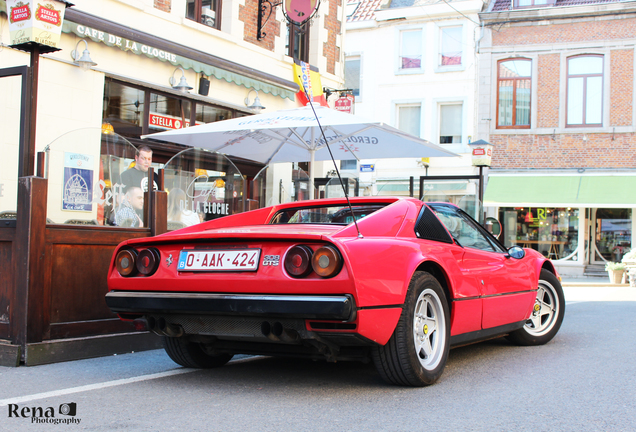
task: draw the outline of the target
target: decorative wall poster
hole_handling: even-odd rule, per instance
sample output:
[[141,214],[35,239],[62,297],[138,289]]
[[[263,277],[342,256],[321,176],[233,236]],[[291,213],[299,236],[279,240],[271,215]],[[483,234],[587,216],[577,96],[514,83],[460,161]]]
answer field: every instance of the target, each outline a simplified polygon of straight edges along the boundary
[[64,169],[63,198],[62,209],[72,211],[84,211],[88,212],[92,211],[93,179],[93,173],[94,161],[93,156],[83,154],[64,152]]

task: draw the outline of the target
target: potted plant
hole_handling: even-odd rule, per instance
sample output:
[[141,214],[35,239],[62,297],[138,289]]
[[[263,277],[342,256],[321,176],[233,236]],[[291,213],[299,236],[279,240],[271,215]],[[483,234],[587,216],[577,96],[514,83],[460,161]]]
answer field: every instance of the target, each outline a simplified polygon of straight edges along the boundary
[[630,286],[636,287],[636,248],[634,248],[624,255],[622,259],[622,263],[625,264],[625,268],[628,274]]
[[625,271],[625,264],[621,262],[607,262],[605,268],[608,273],[610,279],[610,283],[614,284],[618,284],[622,283],[623,275]]

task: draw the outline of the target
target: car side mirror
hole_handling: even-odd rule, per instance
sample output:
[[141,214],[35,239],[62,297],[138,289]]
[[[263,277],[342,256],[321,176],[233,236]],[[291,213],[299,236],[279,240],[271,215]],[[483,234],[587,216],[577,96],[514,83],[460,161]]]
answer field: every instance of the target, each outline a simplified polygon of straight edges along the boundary
[[519,246],[512,246],[512,247],[508,249],[508,255],[513,258],[517,259],[521,259],[525,257],[525,250]]
[[502,231],[502,227],[501,224],[496,218],[492,217],[487,217],[484,224],[485,229],[489,232],[495,237],[498,238]]

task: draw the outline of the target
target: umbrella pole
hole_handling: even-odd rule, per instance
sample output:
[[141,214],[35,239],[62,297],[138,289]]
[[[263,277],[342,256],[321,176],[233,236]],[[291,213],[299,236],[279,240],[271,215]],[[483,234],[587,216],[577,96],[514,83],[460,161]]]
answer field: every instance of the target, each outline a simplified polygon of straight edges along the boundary
[[309,183],[308,190],[309,188],[310,199],[315,199],[314,183],[315,169],[314,171],[315,157],[315,150],[310,150],[310,161],[309,172],[310,170],[309,177]]

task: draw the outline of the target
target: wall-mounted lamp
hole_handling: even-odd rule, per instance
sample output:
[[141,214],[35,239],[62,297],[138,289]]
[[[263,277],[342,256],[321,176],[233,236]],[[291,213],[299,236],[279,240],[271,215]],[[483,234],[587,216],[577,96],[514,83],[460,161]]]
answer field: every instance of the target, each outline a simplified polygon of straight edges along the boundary
[[[93,62],[90,57],[90,53],[88,49],[87,41],[84,39],[80,39],[77,44],[75,50],[71,51],[71,55],[74,61],[74,64],[78,65],[82,70],[87,71],[92,67],[97,65],[97,63]],[[85,49],[80,57],[78,47],[81,42],[85,43]]]
[[[169,82],[173,89],[175,89],[183,92],[186,93],[190,90],[193,89],[187,82],[184,69],[180,67],[177,67],[170,78]],[[174,84],[176,83],[175,77],[174,79],[174,74],[177,70],[181,70],[182,74],[182,75],[178,84]]]
[[[248,93],[247,97],[246,97],[244,102],[248,109],[252,110],[252,112],[257,113],[258,113],[263,110],[267,108],[266,107],[262,105],[260,99],[258,95],[258,91],[254,89],[251,89]],[[250,106],[249,97],[252,92],[256,92],[256,95],[252,104]]]

